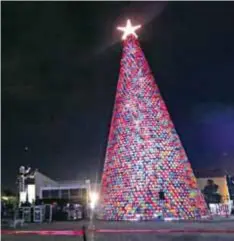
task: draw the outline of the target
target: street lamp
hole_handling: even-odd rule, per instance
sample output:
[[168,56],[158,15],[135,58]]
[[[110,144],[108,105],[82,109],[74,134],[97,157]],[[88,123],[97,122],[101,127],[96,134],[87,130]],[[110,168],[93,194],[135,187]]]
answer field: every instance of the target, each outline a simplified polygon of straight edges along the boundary
[[96,192],[90,192],[90,207],[92,210],[96,207],[99,197],[98,193]]

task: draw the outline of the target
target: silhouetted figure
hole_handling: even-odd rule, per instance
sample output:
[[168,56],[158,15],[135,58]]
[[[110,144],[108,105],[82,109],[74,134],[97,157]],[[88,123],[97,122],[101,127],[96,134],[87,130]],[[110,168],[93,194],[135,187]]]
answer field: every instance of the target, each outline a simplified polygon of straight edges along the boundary
[[41,205],[41,201],[39,197],[40,196],[36,196],[35,204],[36,206]]
[[159,199],[161,200],[165,200],[165,196],[163,191],[161,189],[159,192]]
[[216,185],[213,180],[209,179],[207,182],[207,185],[205,186],[203,191],[207,204],[214,203],[220,203],[221,201],[221,196],[218,192],[219,185],[218,187],[217,183]]
[[82,226],[83,236],[83,241],[87,241],[86,234],[86,227],[84,226]]

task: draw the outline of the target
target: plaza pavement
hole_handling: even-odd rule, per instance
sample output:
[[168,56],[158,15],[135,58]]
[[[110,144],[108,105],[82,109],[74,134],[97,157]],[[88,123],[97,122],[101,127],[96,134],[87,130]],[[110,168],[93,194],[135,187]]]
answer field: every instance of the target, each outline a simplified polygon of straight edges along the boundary
[[[27,224],[22,228],[18,228],[18,230],[80,230],[84,224],[88,228],[96,229],[96,232],[91,231],[87,231],[87,237],[86,241],[160,241],[225,241],[234,241],[234,219],[217,219],[217,220],[192,223],[193,222],[107,222],[94,220],[93,222],[88,221],[68,222],[56,222],[48,224],[45,223],[41,224]],[[38,241],[42,240],[47,241],[84,241],[83,237],[79,236],[49,236],[27,235],[2,235],[2,241]],[[156,232],[145,232],[145,230],[156,230]],[[209,231],[209,233],[205,233],[204,229]],[[190,233],[186,233],[187,229]],[[128,233],[130,229],[131,233]],[[231,233],[225,233],[227,232],[233,232]]]

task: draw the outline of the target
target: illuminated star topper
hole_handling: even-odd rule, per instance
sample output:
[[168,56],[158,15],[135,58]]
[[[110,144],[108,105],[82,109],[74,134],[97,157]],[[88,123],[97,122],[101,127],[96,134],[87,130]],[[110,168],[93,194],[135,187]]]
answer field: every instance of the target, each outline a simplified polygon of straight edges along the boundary
[[141,28],[141,25],[133,26],[132,25],[130,20],[128,18],[127,23],[125,27],[117,27],[117,29],[123,32],[122,40],[123,39],[124,41],[127,37],[128,36],[132,34],[133,35],[137,38],[138,37],[136,33],[134,32],[138,29]]

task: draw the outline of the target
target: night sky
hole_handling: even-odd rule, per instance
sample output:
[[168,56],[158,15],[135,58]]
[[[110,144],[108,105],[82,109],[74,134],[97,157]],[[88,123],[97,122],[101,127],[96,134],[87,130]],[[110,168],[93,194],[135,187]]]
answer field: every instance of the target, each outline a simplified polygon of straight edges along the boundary
[[138,32],[141,46],[148,60],[167,106],[193,167],[198,168],[226,168],[234,171],[234,2],[83,2],[2,2],[2,86],[1,90],[2,104],[2,185],[13,187],[15,182],[17,170],[20,165],[29,165],[56,179],[78,179],[88,177],[95,178],[96,173],[100,173],[103,166],[106,144],[111,117],[119,71],[119,66],[121,55],[121,35],[116,29],[116,25],[124,25],[129,16],[134,24],[142,24],[143,28]]

